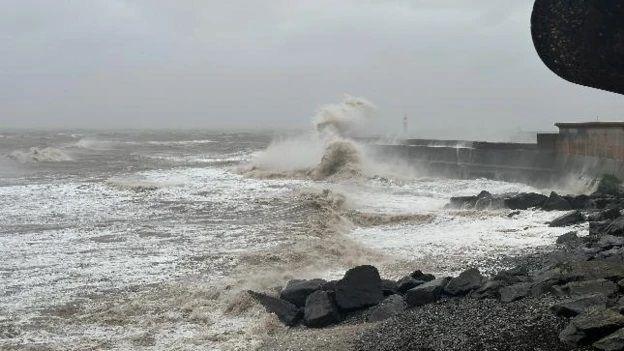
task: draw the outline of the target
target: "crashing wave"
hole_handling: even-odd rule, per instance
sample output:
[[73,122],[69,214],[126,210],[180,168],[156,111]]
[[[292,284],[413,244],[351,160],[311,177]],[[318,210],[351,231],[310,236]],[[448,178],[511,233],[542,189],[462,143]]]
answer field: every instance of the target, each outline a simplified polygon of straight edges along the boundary
[[346,95],[342,103],[325,105],[318,111],[313,119],[315,130],[322,135],[336,135],[344,137],[353,136],[354,133],[361,132],[366,127],[365,122],[369,121],[373,117],[377,107],[366,99]]
[[41,148],[35,147],[31,147],[28,151],[18,150],[13,151],[13,152],[7,156],[12,159],[21,163],[53,162],[60,162],[73,161],[72,157],[63,151],[62,150],[50,147]]
[[332,177],[343,178],[354,178],[361,175],[361,156],[360,152],[354,143],[345,140],[332,142],[327,148],[319,164],[309,172],[310,177],[315,180],[323,180]]

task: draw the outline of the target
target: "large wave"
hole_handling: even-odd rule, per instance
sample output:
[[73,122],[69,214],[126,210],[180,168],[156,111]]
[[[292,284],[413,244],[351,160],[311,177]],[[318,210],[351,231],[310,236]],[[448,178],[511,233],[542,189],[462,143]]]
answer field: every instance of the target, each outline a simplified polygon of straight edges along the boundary
[[312,119],[313,125],[313,130],[306,134],[272,142],[265,150],[255,155],[246,171],[252,176],[275,177],[304,177],[320,180],[331,178],[353,178],[363,175],[366,156],[361,146],[352,138],[366,131],[367,122],[375,117],[376,106],[367,100],[347,95],[341,103],[326,105],[320,108]]
[[7,156],[12,159],[21,163],[53,162],[73,161],[72,157],[63,151],[59,149],[51,147],[40,148],[38,147],[32,147],[28,150],[15,150]]

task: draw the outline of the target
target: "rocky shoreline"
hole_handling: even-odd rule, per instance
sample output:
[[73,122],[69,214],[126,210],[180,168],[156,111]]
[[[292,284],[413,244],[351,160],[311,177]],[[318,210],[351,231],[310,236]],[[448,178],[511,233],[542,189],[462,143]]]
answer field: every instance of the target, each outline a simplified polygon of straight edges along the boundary
[[476,196],[452,198],[449,207],[479,209],[508,208],[510,217],[526,209],[569,211],[548,225],[562,227],[589,221],[590,234],[580,238],[574,231],[563,235],[557,240],[557,248],[538,257],[520,258],[515,268],[485,278],[478,269],[469,268],[456,277],[436,277],[417,270],[396,281],[381,278],[374,266],[360,266],[349,269],[341,280],[327,281],[319,279],[290,281],[277,296],[250,291],[251,296],[271,313],[275,313],[283,324],[292,327],[299,325],[316,329],[345,323],[366,324],[348,344],[354,350],[624,350],[624,217],[622,213],[624,198],[618,187],[603,181],[592,195],[562,196],[553,192],[548,196],[532,193],[493,195],[484,191]]

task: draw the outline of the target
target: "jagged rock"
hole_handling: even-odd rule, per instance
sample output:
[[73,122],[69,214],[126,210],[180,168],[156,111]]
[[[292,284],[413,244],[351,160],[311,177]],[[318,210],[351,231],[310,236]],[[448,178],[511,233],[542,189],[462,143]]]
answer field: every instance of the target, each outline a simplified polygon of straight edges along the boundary
[[478,269],[474,268],[465,271],[461,273],[458,277],[452,278],[446,286],[444,290],[447,294],[454,296],[460,296],[465,295],[472,291],[480,288],[485,278],[481,274]]
[[554,192],[551,192],[550,196],[542,206],[542,209],[549,211],[565,211],[573,209],[570,204],[566,199]]
[[576,231],[572,231],[564,234],[558,237],[556,241],[556,244],[562,245],[569,244],[577,242],[579,238]]
[[407,304],[402,296],[398,295],[393,295],[388,297],[384,300],[378,305],[371,308],[368,318],[368,321],[372,322],[376,322],[384,320],[394,316],[406,310]]
[[375,305],[382,301],[384,297],[381,285],[382,285],[378,270],[372,266],[360,266],[351,269],[346,272],[344,277],[336,284],[336,301],[340,309],[345,310],[355,310]]
[[573,196],[565,199],[569,202],[573,209],[584,209],[589,208],[593,205],[592,200],[589,196],[581,194],[583,195]]
[[321,290],[325,291],[334,292],[339,281],[340,280],[330,280],[332,281],[327,281],[326,283],[322,285]]
[[607,234],[617,236],[623,236],[624,234],[624,216],[620,216],[609,224],[604,230],[604,234]]
[[526,210],[534,207],[538,207],[545,203],[548,199],[548,197],[542,194],[532,193],[521,193],[505,199],[504,202],[504,206],[512,210]]
[[522,212],[518,211],[512,211],[514,212],[510,212],[507,216],[508,218],[512,218],[520,214]]
[[614,220],[621,216],[621,213],[620,208],[611,208],[600,212],[597,216],[597,220]]
[[306,300],[309,295],[318,290],[322,289],[323,285],[327,283],[325,280],[319,279],[312,280],[292,280],[287,283],[286,287],[282,290],[280,294],[280,298],[289,302],[293,304],[298,307],[302,307],[305,306]]
[[583,222],[585,219],[582,213],[578,211],[574,211],[565,214],[551,221],[549,225],[551,227],[561,227],[568,226]]
[[304,324],[309,327],[320,328],[334,324],[340,321],[340,315],[337,308],[332,299],[329,292],[323,291],[315,291],[307,297],[304,313]]
[[596,259],[611,261],[620,262],[623,260],[624,256],[624,248],[620,247],[613,247],[613,248],[599,252],[595,256]]
[[527,282],[528,283],[519,283],[501,288],[499,292],[502,302],[510,302],[518,300],[525,297],[529,295],[532,284]]
[[624,325],[624,316],[612,310],[607,309],[603,310],[590,310],[572,319],[569,325],[560,333],[559,337],[562,342],[572,345],[581,345],[590,344],[616,331]]
[[499,298],[500,296],[499,290],[506,285],[503,281],[495,280],[489,280],[482,285],[479,289],[474,292],[473,296],[476,298]]
[[531,295],[537,297],[552,291],[552,287],[556,285],[562,284],[568,281],[567,275],[563,274],[560,268],[555,267],[551,269],[543,271],[538,274],[536,274],[533,280],[531,288]]
[[603,338],[591,345],[595,348],[599,350],[610,351],[617,351],[624,350],[624,329],[620,329],[615,332]]
[[460,196],[458,197],[451,197],[449,205],[454,208],[470,208],[474,207],[479,197],[475,196]]
[[557,265],[563,274],[567,277],[568,281],[577,280],[585,280],[604,279],[616,281],[624,278],[624,264],[616,262],[600,261],[576,261],[572,262],[561,263]]
[[597,243],[596,242],[595,246],[599,247],[603,250],[609,249],[614,247],[617,246],[624,246],[624,237],[618,237],[611,235],[603,235],[605,236],[601,236]]
[[382,279],[381,287],[382,289],[383,295],[387,297],[398,293],[398,287],[397,282],[396,282],[392,280]]
[[419,270],[417,270],[410,274],[410,276],[415,279],[426,282],[432,281],[436,279],[434,275],[430,274],[426,274]]
[[595,294],[593,295],[585,296],[577,298],[564,302],[559,303],[552,306],[551,309],[556,315],[563,317],[573,317],[592,309],[606,309],[607,298],[601,294]]
[[420,306],[437,301],[441,296],[444,290],[444,288],[450,280],[450,278],[439,278],[423,284],[407,291],[405,297],[407,304],[412,307],[416,306]]
[[397,282],[398,288],[397,287],[398,292],[403,294],[409,290],[422,284],[426,282],[419,280],[417,280],[410,276],[406,276]]
[[505,282],[507,286],[516,283],[529,281],[527,276],[528,272],[525,268],[518,267],[513,269],[501,271],[495,275],[492,279],[495,280]]
[[609,220],[604,220],[606,221],[593,221],[589,223],[589,234],[592,235],[600,235],[606,232],[607,227],[613,222]]
[[249,290],[248,293],[251,297],[259,303],[270,313],[275,313],[281,322],[288,326],[293,326],[297,324],[301,318],[301,311],[298,307],[291,303],[262,293],[259,293]]

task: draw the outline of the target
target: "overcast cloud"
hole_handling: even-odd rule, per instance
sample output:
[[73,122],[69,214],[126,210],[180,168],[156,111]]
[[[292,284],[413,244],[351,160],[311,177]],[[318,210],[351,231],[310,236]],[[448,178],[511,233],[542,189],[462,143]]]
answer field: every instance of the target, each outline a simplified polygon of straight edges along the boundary
[[540,61],[531,44],[529,21],[532,1],[518,0],[315,0],[251,1],[61,0],[55,1],[7,0],[0,17],[0,127],[69,127],[294,128],[307,126],[316,107],[339,100],[344,93],[365,97],[378,105],[386,131],[400,130],[402,115],[408,113],[413,133],[435,134],[442,130],[541,130],[550,129],[556,120],[620,120],[624,97],[574,85],[554,76]]

